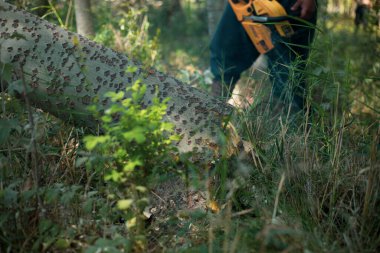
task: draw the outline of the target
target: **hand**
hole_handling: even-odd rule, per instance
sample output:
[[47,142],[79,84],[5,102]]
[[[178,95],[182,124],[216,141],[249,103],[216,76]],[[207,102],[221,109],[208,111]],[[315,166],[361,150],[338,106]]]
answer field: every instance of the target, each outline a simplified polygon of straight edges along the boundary
[[314,17],[316,10],[316,4],[315,0],[296,0],[296,2],[291,8],[292,11],[297,11],[298,9],[302,9],[301,10],[300,18],[305,19],[310,19],[313,17]]

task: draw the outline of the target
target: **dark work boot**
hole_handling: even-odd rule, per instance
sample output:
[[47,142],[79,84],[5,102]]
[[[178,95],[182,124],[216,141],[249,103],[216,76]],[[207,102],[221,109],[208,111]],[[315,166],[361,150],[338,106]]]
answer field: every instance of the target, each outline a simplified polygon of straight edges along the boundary
[[211,94],[216,97],[221,97],[222,95],[222,83],[220,81],[214,80],[213,81],[211,85]]
[[230,92],[227,86],[222,83],[221,81],[217,80],[213,80],[212,84],[211,85],[211,94],[216,97],[221,98],[225,98],[223,99],[228,100],[230,96]]

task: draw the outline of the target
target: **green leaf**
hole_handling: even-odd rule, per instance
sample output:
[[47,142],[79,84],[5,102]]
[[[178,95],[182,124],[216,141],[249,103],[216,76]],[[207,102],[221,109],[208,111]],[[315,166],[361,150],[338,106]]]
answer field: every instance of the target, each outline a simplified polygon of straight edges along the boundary
[[137,204],[142,207],[148,205],[149,203],[149,199],[145,197],[143,198],[141,198],[137,200]]
[[171,135],[169,138],[170,141],[179,141],[183,138],[179,135]]
[[93,208],[93,204],[95,200],[94,198],[90,198],[86,200],[83,203],[82,207],[84,212],[88,214],[90,214],[92,212]]
[[5,207],[10,207],[14,206],[17,202],[17,198],[18,192],[13,190],[9,188],[5,188],[4,190],[0,191],[0,204],[1,202],[3,203]]
[[138,69],[137,66],[135,66],[131,65],[127,67],[126,72],[129,73],[133,73],[137,72]]
[[138,93],[140,89],[141,85],[141,80],[139,79],[137,79],[134,83],[129,89],[132,90],[133,93]]
[[18,120],[14,119],[0,119],[0,130],[1,128],[0,135],[0,143],[3,143],[9,138],[11,131],[16,129],[19,127],[19,123]]
[[54,246],[58,249],[62,249],[60,250],[66,249],[70,247],[70,241],[67,239],[60,238],[55,242]]
[[100,144],[104,143],[110,139],[110,137],[106,135],[107,136],[88,136],[84,137],[85,147],[90,151],[94,149],[98,144]]
[[60,199],[60,201],[63,205],[67,205],[71,203],[69,202],[75,201],[78,196],[77,192],[83,187],[79,185],[72,185],[67,191],[63,193]]
[[117,203],[117,205],[118,209],[122,210],[126,210],[130,208],[132,205],[134,201],[132,200],[134,199],[126,199],[122,200],[119,200]]
[[10,81],[11,83],[12,71],[13,68],[11,64],[5,64],[0,62],[1,80],[3,80],[9,83]]
[[[121,251],[116,248],[116,247],[125,246],[123,247],[127,246],[128,242],[127,238],[119,237],[117,238],[108,239],[104,238],[100,238],[96,241],[95,245],[98,246],[103,247],[105,253],[106,252],[114,252],[118,253]],[[101,252],[103,252],[102,250]]]
[[87,106],[87,109],[91,112],[95,114],[97,113],[97,106],[94,104],[92,105]]
[[60,200],[63,205],[67,205],[71,203],[70,202],[74,199],[75,195],[75,191],[70,190],[68,191],[63,194],[62,195]]
[[45,195],[45,199],[46,203],[50,204],[54,203],[58,199],[62,189],[61,187],[55,187],[48,189]]
[[88,253],[94,253],[98,252],[98,247],[92,246],[89,247],[83,252]]
[[112,121],[112,117],[109,115],[103,115],[101,118],[102,122],[107,123],[113,122]]
[[132,218],[127,221],[127,228],[131,228],[135,227],[137,222],[137,218],[135,217]]
[[2,227],[4,223],[6,223],[9,218],[10,218],[11,214],[12,213],[7,212],[3,212],[5,213],[1,213],[0,216],[0,228]]
[[39,231],[41,234],[49,230],[53,227],[54,223],[51,220],[47,219],[43,219],[39,222],[38,227]]
[[125,94],[123,91],[119,91],[118,93],[112,92],[107,92],[105,95],[105,96],[110,97],[112,102],[116,102],[124,98]]
[[120,182],[122,178],[123,174],[115,170],[112,170],[110,173],[105,176],[105,180],[113,181],[116,182]]
[[14,81],[9,84],[8,91],[11,94],[21,94],[25,92],[27,94],[31,92],[31,87],[29,86],[26,87],[26,90],[24,90],[23,81],[21,80],[18,80]]
[[136,190],[142,193],[148,192],[147,191],[148,189],[146,187],[142,186],[136,186]]
[[143,165],[141,161],[137,160],[132,161],[127,162],[127,164],[123,167],[123,171],[126,172],[130,172],[134,170],[136,166],[140,166]]
[[35,197],[37,192],[36,189],[32,188],[31,190],[27,190],[20,192],[20,196],[21,202],[28,201]]
[[162,122],[161,127],[161,131],[169,131],[169,132],[173,130],[174,126],[175,125],[169,122]]
[[89,159],[89,157],[80,157],[76,159],[75,163],[75,167],[77,168],[85,164]]
[[140,127],[137,127],[133,129],[132,130],[127,132],[123,134],[123,136],[127,141],[131,141],[135,140],[138,144],[145,142],[146,138],[144,133],[145,133],[146,130],[144,128]]
[[98,195],[98,191],[91,191],[87,193],[88,198],[89,197],[92,197],[96,195],[97,193]]
[[130,98],[125,98],[127,99],[122,100],[122,106],[125,107],[129,107],[131,105],[132,101]]

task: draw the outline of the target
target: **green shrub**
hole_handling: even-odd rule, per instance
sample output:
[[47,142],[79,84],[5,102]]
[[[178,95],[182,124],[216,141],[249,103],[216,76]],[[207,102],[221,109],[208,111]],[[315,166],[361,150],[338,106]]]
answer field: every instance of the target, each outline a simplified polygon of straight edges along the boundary
[[[137,80],[132,87],[127,88],[125,92],[110,92],[105,95],[113,101],[111,106],[102,113],[98,113],[98,109],[95,105],[90,109],[95,112],[95,117],[100,121],[104,134],[98,136],[89,135],[84,138],[85,146],[91,153],[89,164],[92,168],[104,174],[104,178],[114,190],[110,197],[117,200],[117,208],[123,211],[130,237],[135,247],[144,250],[146,242],[144,230],[144,217],[143,212],[149,201],[149,184],[154,176],[171,167],[173,160],[171,155],[175,153],[177,149],[171,144],[179,138],[173,134],[173,124],[163,121],[167,106],[167,100],[160,102],[158,98],[154,98],[152,105],[146,108],[142,108],[141,101],[144,96],[147,87]],[[126,94],[132,94],[127,99]]]

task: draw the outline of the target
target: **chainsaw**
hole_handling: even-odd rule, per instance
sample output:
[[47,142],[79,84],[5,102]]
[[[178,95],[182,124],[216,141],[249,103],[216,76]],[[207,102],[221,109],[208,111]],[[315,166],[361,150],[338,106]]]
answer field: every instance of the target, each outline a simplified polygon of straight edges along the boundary
[[272,31],[268,25],[274,25],[276,32],[282,37],[289,37],[294,34],[294,32],[289,21],[289,17],[281,4],[275,0],[228,0],[239,22],[241,22],[245,30],[259,53],[264,54],[275,48],[275,42],[273,44]]

